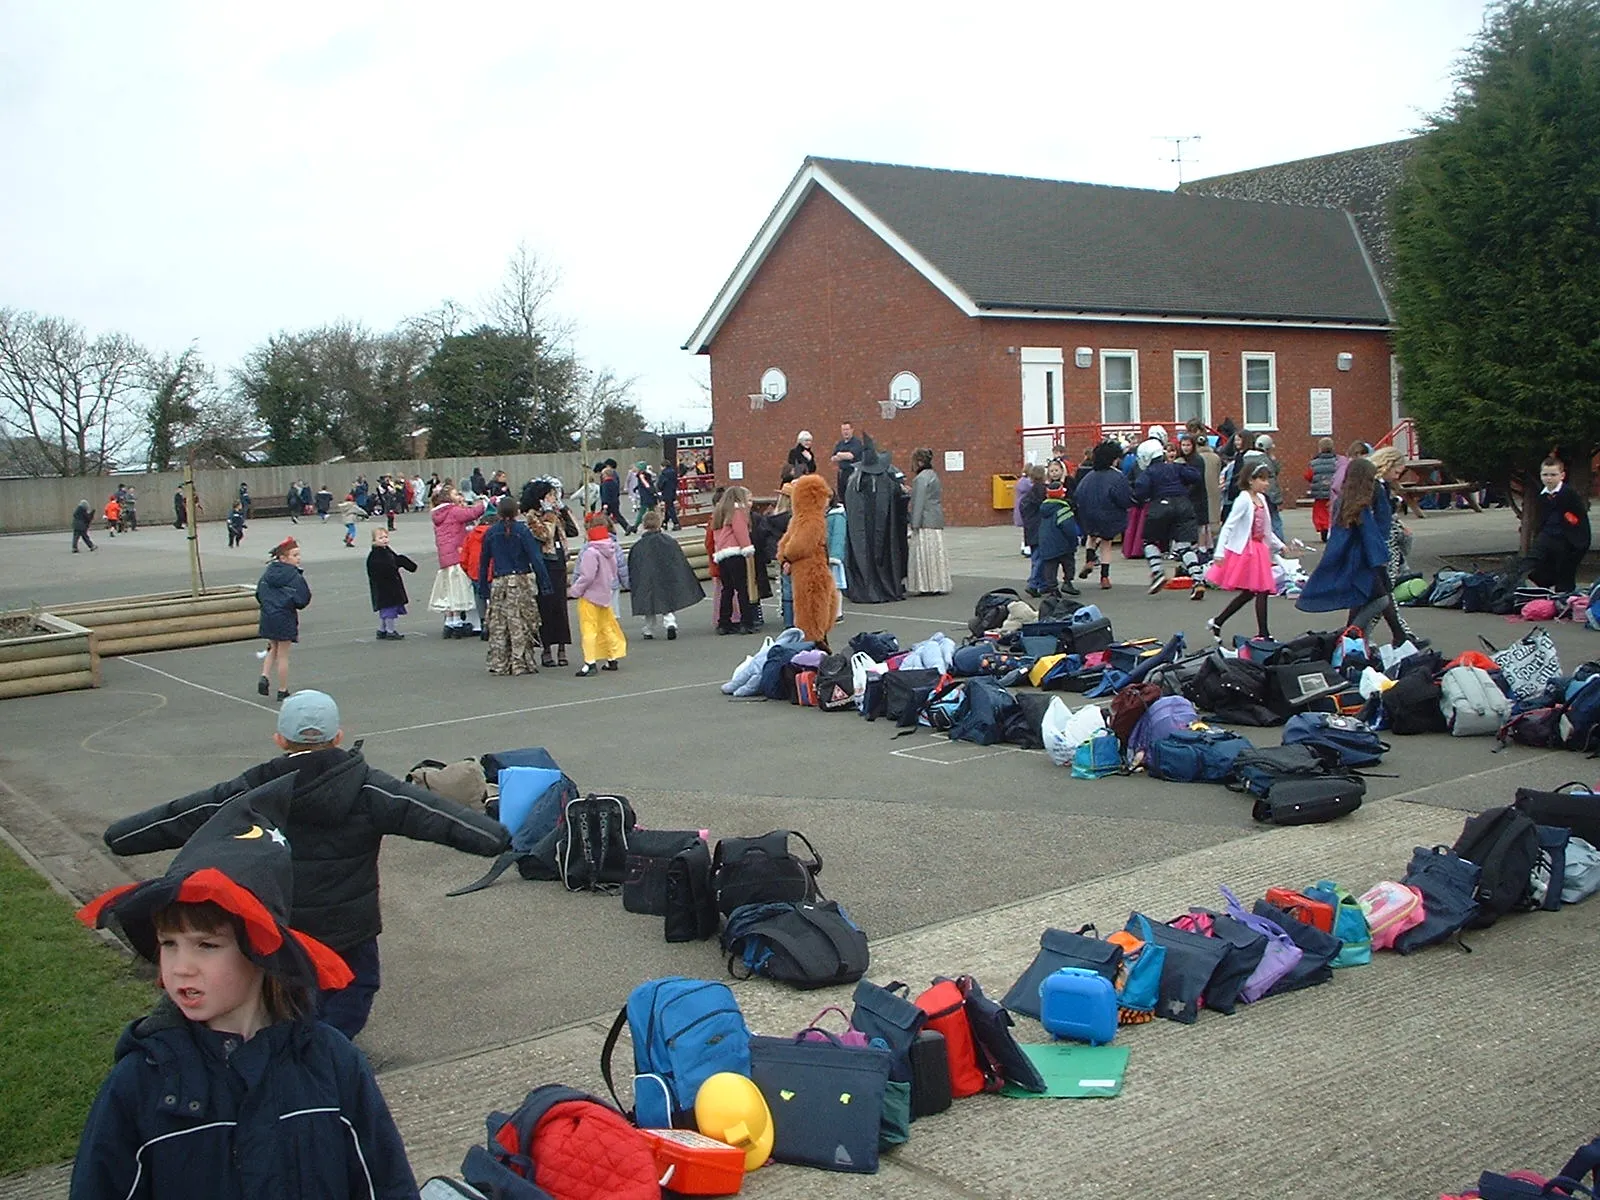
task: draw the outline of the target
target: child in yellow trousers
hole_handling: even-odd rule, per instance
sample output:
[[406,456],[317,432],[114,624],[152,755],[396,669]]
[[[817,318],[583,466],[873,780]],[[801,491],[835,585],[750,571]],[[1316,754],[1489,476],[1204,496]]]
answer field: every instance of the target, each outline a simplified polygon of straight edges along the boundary
[[568,589],[568,596],[577,599],[581,640],[585,661],[577,676],[589,678],[600,670],[615,671],[626,654],[626,640],[612,605],[613,590],[619,580],[616,558],[610,546],[609,520],[604,513],[592,513],[586,519],[586,544],[577,561],[575,573]]

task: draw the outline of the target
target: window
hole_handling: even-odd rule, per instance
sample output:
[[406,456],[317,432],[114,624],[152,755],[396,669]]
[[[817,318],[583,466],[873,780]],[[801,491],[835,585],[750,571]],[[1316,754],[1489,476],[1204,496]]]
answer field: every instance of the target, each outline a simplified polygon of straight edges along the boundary
[[1136,423],[1139,419],[1137,352],[1129,350],[1103,350],[1101,354],[1102,424],[1123,424]]
[[1204,351],[1192,352],[1174,351],[1175,423],[1180,427],[1195,419],[1210,426],[1209,380],[1209,353]]
[[1246,353],[1242,355],[1243,377],[1244,423],[1246,430],[1277,430],[1276,402],[1275,355],[1271,353]]

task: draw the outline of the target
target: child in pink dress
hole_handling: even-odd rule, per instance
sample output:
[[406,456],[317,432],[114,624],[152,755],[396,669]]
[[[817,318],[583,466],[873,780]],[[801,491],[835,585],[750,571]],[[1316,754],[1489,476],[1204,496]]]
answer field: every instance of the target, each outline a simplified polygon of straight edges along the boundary
[[1274,554],[1284,548],[1284,543],[1272,532],[1265,494],[1271,484],[1271,469],[1264,462],[1255,468],[1232,505],[1217,540],[1218,556],[1206,573],[1207,581],[1222,589],[1235,591],[1236,595],[1217,617],[1206,623],[1214,639],[1220,641],[1223,624],[1253,598],[1259,637],[1268,638],[1268,600],[1276,589],[1273,567]]

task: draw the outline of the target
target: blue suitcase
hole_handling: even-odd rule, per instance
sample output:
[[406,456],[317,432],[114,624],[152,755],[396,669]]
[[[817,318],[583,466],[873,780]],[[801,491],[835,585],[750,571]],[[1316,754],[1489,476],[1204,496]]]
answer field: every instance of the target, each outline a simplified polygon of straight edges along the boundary
[[1082,968],[1064,967],[1049,975],[1040,986],[1041,1023],[1052,1036],[1099,1045],[1112,1043],[1118,1027],[1118,1004],[1114,986],[1098,972]]

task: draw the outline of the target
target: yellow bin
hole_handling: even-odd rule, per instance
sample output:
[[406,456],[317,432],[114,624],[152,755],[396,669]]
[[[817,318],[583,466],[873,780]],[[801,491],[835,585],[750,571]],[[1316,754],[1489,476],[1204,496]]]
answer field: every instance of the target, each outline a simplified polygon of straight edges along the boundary
[[997,510],[1012,509],[1015,503],[1015,490],[1019,477],[1013,474],[996,474],[991,477],[992,487],[992,507]]

